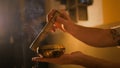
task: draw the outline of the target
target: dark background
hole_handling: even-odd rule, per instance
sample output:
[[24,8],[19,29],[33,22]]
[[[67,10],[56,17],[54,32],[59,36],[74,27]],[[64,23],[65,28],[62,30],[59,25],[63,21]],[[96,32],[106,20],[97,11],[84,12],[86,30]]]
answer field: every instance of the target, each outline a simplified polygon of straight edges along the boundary
[[34,56],[36,56],[35,53],[30,50],[29,47],[31,43],[37,35],[40,32],[42,28],[45,24],[45,4],[44,0],[0,0],[0,68],[32,68],[34,65],[34,68],[48,68],[48,63],[35,63],[31,61],[31,58]]

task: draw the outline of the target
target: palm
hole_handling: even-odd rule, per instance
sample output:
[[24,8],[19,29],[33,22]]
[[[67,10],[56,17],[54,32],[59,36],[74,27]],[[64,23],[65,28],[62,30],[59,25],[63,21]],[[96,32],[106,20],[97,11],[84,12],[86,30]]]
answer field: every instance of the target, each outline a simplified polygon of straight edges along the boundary
[[57,64],[72,64],[74,60],[74,58],[75,58],[79,56],[80,56],[84,55],[80,52],[74,52],[70,54],[65,54],[59,57],[55,58],[45,58],[35,57],[34,56],[33,61],[45,62]]

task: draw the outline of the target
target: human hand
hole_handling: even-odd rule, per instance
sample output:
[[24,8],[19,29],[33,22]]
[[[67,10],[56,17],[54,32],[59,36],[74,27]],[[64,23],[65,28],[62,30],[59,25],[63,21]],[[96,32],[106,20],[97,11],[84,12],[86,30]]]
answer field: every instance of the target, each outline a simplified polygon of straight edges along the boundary
[[34,57],[33,56],[32,61],[37,62],[45,62],[57,64],[62,64],[60,65],[67,64],[78,64],[75,62],[79,60],[78,59],[80,60],[81,59],[84,57],[84,54],[78,51],[77,52],[73,52],[70,54],[65,54],[59,57],[53,58],[44,58],[40,56],[38,57]]
[[[60,12],[60,15],[57,16],[55,22],[55,24],[53,26],[53,31],[55,31],[57,29],[61,29],[62,31],[66,31],[66,29],[72,28],[70,27],[74,24],[73,23],[70,17],[66,12],[65,10],[61,10],[57,12]],[[57,10],[53,9],[48,13],[47,18],[48,23],[50,20],[53,16],[53,15],[56,11]]]

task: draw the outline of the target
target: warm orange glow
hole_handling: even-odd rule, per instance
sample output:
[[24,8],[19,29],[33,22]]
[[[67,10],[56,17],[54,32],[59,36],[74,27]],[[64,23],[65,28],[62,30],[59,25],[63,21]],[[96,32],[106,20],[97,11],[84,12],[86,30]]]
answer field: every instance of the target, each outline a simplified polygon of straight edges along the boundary
[[105,23],[109,23],[116,22],[120,21],[120,12],[119,14],[120,10],[120,3],[119,5],[120,1],[120,0],[103,0],[103,9],[104,21]]

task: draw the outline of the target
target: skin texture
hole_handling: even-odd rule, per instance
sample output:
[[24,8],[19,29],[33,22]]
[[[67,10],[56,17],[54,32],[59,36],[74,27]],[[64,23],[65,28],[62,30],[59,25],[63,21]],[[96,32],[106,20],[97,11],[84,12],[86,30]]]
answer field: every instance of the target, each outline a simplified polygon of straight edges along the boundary
[[[69,33],[79,40],[84,42],[85,43],[95,47],[112,47],[117,46],[117,44],[115,40],[113,38],[111,33],[111,29],[105,29],[95,28],[85,27],[78,25],[74,24],[69,16],[70,15],[67,15],[65,11],[62,10],[61,12],[60,10],[61,14],[62,15],[58,16],[57,15],[56,22],[53,26],[53,31],[58,28],[64,31]],[[34,57],[33,56],[32,61],[39,62],[47,62],[51,63],[64,65],[66,64],[70,64],[81,65],[88,68],[120,68],[120,64],[119,66],[120,63],[117,63],[108,61],[94,57],[87,55],[84,54],[79,51],[75,52],[74,52],[70,54],[65,54],[59,57],[55,58],[45,58],[38,56],[40,57]],[[52,16],[52,14],[53,14],[55,10],[53,10],[49,12],[48,17],[48,22]],[[104,36],[104,41],[103,39]]]

